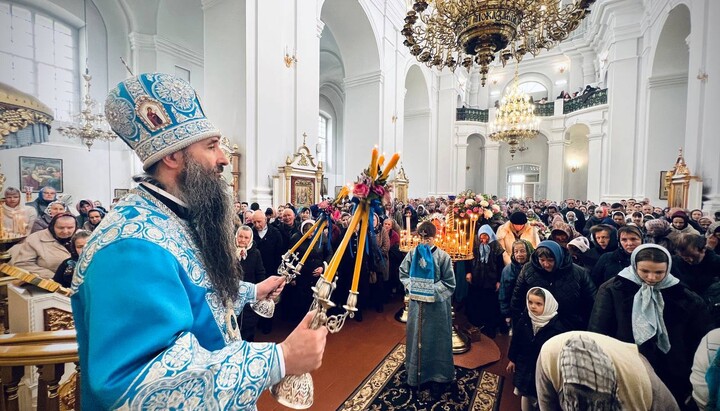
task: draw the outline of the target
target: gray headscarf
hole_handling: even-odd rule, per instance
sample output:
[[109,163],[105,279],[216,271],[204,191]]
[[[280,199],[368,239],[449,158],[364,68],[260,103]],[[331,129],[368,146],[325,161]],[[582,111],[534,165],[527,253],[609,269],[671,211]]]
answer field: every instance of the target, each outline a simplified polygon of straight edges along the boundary
[[621,409],[618,397],[618,387],[615,366],[609,357],[595,341],[586,336],[578,335],[568,340],[561,350],[558,358],[563,384],[561,400],[561,408],[565,411],[617,411]]
[[[631,255],[631,265],[620,272],[618,276],[632,281],[640,286],[633,299],[632,316],[632,324],[634,340],[637,345],[641,345],[657,334],[656,344],[662,352],[667,353],[671,348],[663,316],[664,300],[660,291],[678,284],[679,280],[670,273],[672,262],[670,254],[665,248],[656,244],[643,244],[635,249]],[[637,265],[636,260],[638,252],[649,248],[655,248],[664,252],[668,259],[666,275],[660,282],[652,286],[643,281],[636,272]]]

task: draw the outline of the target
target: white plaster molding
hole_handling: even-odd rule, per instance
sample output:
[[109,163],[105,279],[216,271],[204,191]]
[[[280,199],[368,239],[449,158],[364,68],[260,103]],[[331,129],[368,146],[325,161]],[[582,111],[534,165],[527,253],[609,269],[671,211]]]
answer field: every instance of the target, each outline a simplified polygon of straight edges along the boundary
[[548,140],[547,143],[549,147],[563,146],[567,146],[571,143],[569,141],[565,140],[556,140],[554,141]]
[[203,11],[205,11],[211,8],[224,1],[225,0],[201,0],[201,7]]
[[681,74],[675,74],[659,76],[653,76],[648,79],[648,88],[658,88],[674,86],[683,85],[687,85],[688,81],[688,73],[683,73]]
[[325,25],[325,24],[319,17],[317,20],[316,30],[317,28],[317,37],[320,38],[322,37],[322,33],[324,29]]
[[432,114],[432,110],[428,108],[425,108],[421,109],[414,109],[408,110],[404,112],[404,117],[405,119],[416,118],[421,118],[430,117]]
[[131,48],[131,50],[136,51],[155,51],[157,48],[156,40],[156,36],[148,34],[135,32],[131,32],[128,36]]
[[588,134],[587,137],[589,141],[602,141],[602,140],[605,135],[605,133],[599,133],[595,134],[591,133],[592,134]]
[[161,36],[155,36],[155,43],[158,50],[187,61],[195,65],[202,67],[204,66],[204,57],[202,54],[198,54],[197,52]]
[[352,77],[346,77],[343,81],[345,89],[366,85],[374,84],[378,83],[382,85],[384,78],[382,71],[378,70],[373,72],[363,74]]

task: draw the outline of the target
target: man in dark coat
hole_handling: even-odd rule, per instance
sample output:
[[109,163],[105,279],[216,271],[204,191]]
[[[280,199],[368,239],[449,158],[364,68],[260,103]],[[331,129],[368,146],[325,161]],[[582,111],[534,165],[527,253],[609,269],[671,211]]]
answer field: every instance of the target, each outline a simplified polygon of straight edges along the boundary
[[517,319],[526,307],[526,294],[531,287],[541,287],[550,291],[558,302],[558,315],[570,330],[585,330],[593,306],[596,289],[586,272],[580,267],[572,263],[572,257],[555,242],[547,240],[541,242],[531,257],[531,263],[524,266],[519,275],[511,301],[511,310],[514,319]]
[[253,225],[253,243],[261,255],[265,271],[270,275],[276,274],[281,261],[282,254],[287,250],[283,248],[284,242],[281,233],[274,227],[267,223],[267,219],[263,212],[258,210],[254,212],[252,221]]
[[292,247],[301,237],[299,229],[299,224],[296,219],[296,213],[289,207],[284,209],[280,217],[281,221],[278,226],[278,228],[283,238],[283,253]]
[[706,237],[696,234],[681,234],[676,244],[676,249],[677,255],[673,256],[673,274],[684,283],[693,291],[703,297],[709,287],[720,280],[720,257],[712,250],[706,249]]

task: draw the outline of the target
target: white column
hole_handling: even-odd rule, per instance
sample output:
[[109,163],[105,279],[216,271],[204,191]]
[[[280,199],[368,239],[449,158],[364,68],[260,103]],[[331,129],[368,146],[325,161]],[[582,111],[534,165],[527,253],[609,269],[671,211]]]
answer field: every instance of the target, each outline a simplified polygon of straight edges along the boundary
[[[578,90],[579,88],[584,86],[583,65],[583,59],[580,53],[575,52],[570,54],[569,83],[561,88],[571,93]],[[558,96],[560,92],[556,92],[553,98]]]
[[[720,27],[716,23],[720,17],[720,2],[707,0],[705,8],[699,11],[706,15],[699,20],[704,27],[698,27],[697,36],[692,38],[690,45],[690,59],[688,93],[688,120],[686,124],[686,141],[691,137],[697,135],[697,149],[700,154],[695,157],[700,159],[698,166],[691,168],[693,172],[702,177],[707,199],[703,204],[703,210],[707,212],[714,212],[720,210],[720,163],[717,158],[720,151],[720,139],[717,132],[720,128],[720,117],[717,113],[720,109],[720,52],[716,44],[716,40],[720,35]],[[686,154],[687,165],[692,166]],[[691,33],[696,34],[695,24]],[[693,132],[693,128],[697,128],[697,132]],[[702,80],[706,74],[707,79]]]
[[248,66],[247,57],[250,45],[254,45],[255,29],[250,24],[255,19],[249,19],[245,1],[217,0],[202,0],[204,20],[204,87],[205,91],[202,101],[206,115],[224,134],[232,144],[238,144],[240,156],[240,195],[243,200],[248,200],[246,192],[250,173],[254,173],[254,169],[248,164],[255,164],[254,154],[257,150],[250,136],[255,135],[249,132],[247,110],[251,96],[254,96],[254,83],[247,80],[252,68]]
[[602,169],[601,164],[602,143],[604,135],[601,133],[596,134],[588,134],[588,160],[587,179],[588,177],[586,199],[598,203],[601,199],[601,183]]
[[495,194],[501,197],[505,195],[506,191],[504,184],[499,187],[499,168],[500,162],[499,155],[500,144],[492,141],[487,141],[484,147],[485,156],[484,163],[484,192],[491,195]]
[[638,43],[636,38],[615,41],[609,51],[610,61],[608,71],[608,128],[607,132],[608,140],[606,183],[602,190],[602,200],[614,201],[632,196],[633,192],[635,148],[634,140],[636,136],[638,75],[639,67]]
[[566,142],[563,140],[554,140],[552,141],[548,141],[548,160],[547,181],[546,198],[553,201],[560,201],[564,199],[563,194],[563,186],[565,170],[566,168],[564,158],[564,154]]
[[433,162],[431,166],[431,192],[435,194],[453,194],[452,177],[453,172],[452,167],[448,167],[447,160],[452,158],[452,150],[455,119],[457,111],[456,109],[458,92],[456,86],[456,79],[453,73],[441,74],[439,92],[437,116],[438,120],[437,131],[437,140],[430,150],[434,155],[431,156]]
[[592,51],[586,51],[582,53],[583,61],[583,83],[581,86],[583,87],[588,84],[593,83],[597,80],[596,69],[596,62],[597,58],[596,54]]
[[467,189],[467,171],[466,167],[467,155],[467,147],[468,149],[467,139],[468,135],[464,133],[457,133],[455,139],[455,151],[454,155],[455,165],[454,186],[453,192],[457,193]]
[[128,36],[130,43],[131,53],[132,59],[131,63],[133,71],[136,75],[143,73],[151,73],[157,71],[157,46],[155,40],[155,35],[136,32],[131,32]]
[[383,74],[379,71],[344,78],[345,102],[344,137],[344,155],[345,161],[344,180],[354,180],[358,173],[369,165],[371,151],[374,145],[380,143],[381,127],[381,105],[383,82]]

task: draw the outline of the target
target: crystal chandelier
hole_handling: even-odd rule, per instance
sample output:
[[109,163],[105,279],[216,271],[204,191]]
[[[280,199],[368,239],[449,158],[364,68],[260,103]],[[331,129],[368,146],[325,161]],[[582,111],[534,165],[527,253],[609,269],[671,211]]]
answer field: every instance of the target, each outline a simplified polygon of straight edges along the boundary
[[447,67],[454,70],[459,64],[469,70],[475,64],[480,65],[481,82],[484,87],[490,64],[498,53],[503,66],[512,58],[519,62],[527,52],[536,55],[543,49],[549,50],[569,35],[589,12],[589,6],[596,0],[508,0],[417,0],[407,13],[401,33],[405,38],[404,44],[417,59],[428,66],[440,69]]
[[87,146],[89,151],[96,140],[111,141],[116,138],[116,134],[110,130],[103,115],[99,111],[95,114],[97,103],[90,95],[91,80],[92,78],[87,67],[83,77],[85,84],[85,94],[83,100],[83,108],[77,116],[77,122],[63,127],[59,127],[58,131],[65,136],[69,138],[78,138]]
[[535,137],[539,132],[539,118],[534,114],[535,106],[530,101],[530,97],[519,88],[518,70],[516,65],[515,74],[512,85],[500,102],[500,106],[497,110],[494,122],[491,126],[489,138],[494,141],[507,143],[510,147],[512,159],[517,151],[523,151],[527,150],[524,141]]

